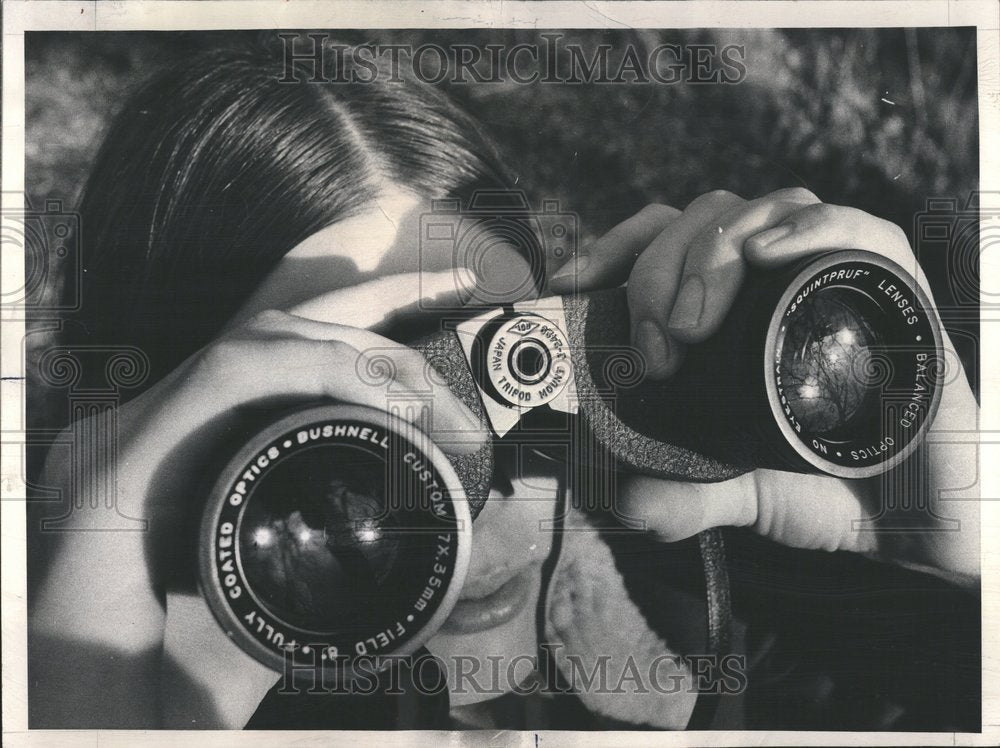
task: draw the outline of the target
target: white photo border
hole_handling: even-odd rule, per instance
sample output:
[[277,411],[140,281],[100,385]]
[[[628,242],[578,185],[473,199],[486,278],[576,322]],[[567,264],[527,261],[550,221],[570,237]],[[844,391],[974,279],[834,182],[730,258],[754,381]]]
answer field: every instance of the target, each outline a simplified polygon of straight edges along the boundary
[[[47,30],[97,31],[370,28],[768,28],[835,27],[840,28],[976,26],[979,74],[980,190],[1000,196],[1000,5],[993,0],[818,0],[792,3],[786,0],[662,2],[473,2],[450,0],[428,3],[369,0],[221,0],[105,1],[7,0],[3,3],[2,88],[2,208],[20,208],[25,184],[25,111],[24,32]],[[102,746],[171,745],[192,740],[193,734],[168,731],[43,731],[27,729],[27,593],[25,579],[25,507],[22,460],[23,416],[25,408],[24,314],[0,308],[0,500],[2,607],[3,742],[10,746],[98,745]],[[578,746],[639,745],[998,745],[1000,736],[1000,504],[984,500],[982,507],[982,733],[766,732],[514,732],[491,738],[507,745],[541,746],[570,742]],[[301,746],[330,744],[330,732],[197,732],[197,745],[269,746],[293,743]],[[382,745],[476,744],[484,739],[480,733],[427,732],[337,733],[345,741],[377,740]],[[1000,359],[986,355],[982,359],[981,435],[1000,434]],[[1000,445],[980,436],[981,496],[1000,496]],[[981,256],[981,287],[1000,288],[1000,257]],[[981,324],[980,348],[984,352],[1000,350],[1000,330],[996,324]],[[5,287],[23,278],[24,263],[5,256],[0,267]]]

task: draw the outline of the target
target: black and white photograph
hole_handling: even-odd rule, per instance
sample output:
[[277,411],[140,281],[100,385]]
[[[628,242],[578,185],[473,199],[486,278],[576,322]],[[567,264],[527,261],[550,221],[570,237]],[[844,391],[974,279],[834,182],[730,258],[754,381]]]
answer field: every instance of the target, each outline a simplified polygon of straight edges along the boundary
[[999,7],[977,2],[328,3],[10,2],[3,7],[2,404],[4,742],[13,745],[325,745],[333,741],[395,745],[990,745],[998,742],[997,613],[995,366],[1000,195],[997,164]]

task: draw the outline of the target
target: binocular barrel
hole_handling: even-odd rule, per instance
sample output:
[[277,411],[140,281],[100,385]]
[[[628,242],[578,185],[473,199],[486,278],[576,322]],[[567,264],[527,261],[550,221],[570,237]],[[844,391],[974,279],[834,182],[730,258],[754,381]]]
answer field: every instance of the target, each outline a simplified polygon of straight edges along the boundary
[[[893,262],[865,251],[832,252],[776,273],[751,269],[721,329],[706,342],[689,347],[680,370],[664,382],[642,378],[642,361],[635,350],[616,351],[612,341],[628,340],[628,309],[622,291],[573,299],[568,322],[572,347],[582,359],[576,384],[582,410],[616,458],[630,469],[689,480],[719,480],[760,467],[800,472],[820,472],[848,479],[879,475],[904,461],[920,443],[938,407],[943,363],[939,320],[915,279]],[[632,366],[622,362],[630,356],[636,357]]]

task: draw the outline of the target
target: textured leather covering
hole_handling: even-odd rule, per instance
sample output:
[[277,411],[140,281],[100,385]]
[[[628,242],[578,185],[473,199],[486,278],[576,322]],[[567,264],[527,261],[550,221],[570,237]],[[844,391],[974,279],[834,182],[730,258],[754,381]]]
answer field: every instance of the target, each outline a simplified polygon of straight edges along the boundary
[[[453,391],[470,409],[486,428],[487,418],[474,380],[459,341],[454,332],[444,331],[422,338],[411,344],[416,350],[420,351]],[[474,454],[449,457],[466,491],[466,495],[473,518],[477,516],[488,497],[493,474],[494,464],[492,445],[488,439],[486,444]]]
[[626,296],[623,288],[564,298],[569,339],[575,362],[577,393],[581,401],[581,410],[592,432],[622,464],[636,471],[663,477],[705,482],[726,480],[747,472],[748,468],[730,464],[678,445],[656,439],[647,434],[660,431],[658,421],[664,417],[655,408],[633,409],[630,426],[616,416],[609,404],[614,395],[626,388],[642,392],[641,382],[642,368],[634,350],[629,345],[629,317]]

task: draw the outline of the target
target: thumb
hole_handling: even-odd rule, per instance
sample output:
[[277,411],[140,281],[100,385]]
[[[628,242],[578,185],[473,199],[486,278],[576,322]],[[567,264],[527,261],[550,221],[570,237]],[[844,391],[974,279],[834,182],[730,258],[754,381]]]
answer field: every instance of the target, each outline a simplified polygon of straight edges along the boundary
[[711,527],[722,526],[750,527],[759,534],[781,544],[798,548],[833,551],[842,550],[873,554],[877,549],[877,533],[862,531],[857,522],[871,516],[878,489],[877,481],[865,480],[849,481],[816,474],[801,474],[775,470],[759,469],[733,479],[715,483],[682,483],[644,476],[628,478],[620,485],[619,509],[666,542],[679,541]]
[[757,511],[757,491],[752,472],[729,480],[715,483],[686,483],[645,476],[627,476],[619,483],[618,508],[623,520],[653,533],[664,542],[680,541],[711,527],[724,526],[747,526],[755,524]]

